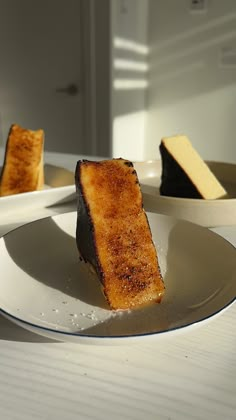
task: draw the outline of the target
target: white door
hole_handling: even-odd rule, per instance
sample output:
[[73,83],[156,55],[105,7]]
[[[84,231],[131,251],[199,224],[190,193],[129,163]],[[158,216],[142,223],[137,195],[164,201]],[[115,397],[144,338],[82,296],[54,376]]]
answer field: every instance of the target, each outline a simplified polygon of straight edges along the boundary
[[45,150],[72,153],[89,153],[88,146],[84,133],[83,115],[84,109],[84,99],[82,81],[83,70],[81,40],[82,35],[81,26],[81,0],[0,0],[0,140],[4,146],[11,123],[16,123],[26,128],[35,129],[42,128],[45,132]]

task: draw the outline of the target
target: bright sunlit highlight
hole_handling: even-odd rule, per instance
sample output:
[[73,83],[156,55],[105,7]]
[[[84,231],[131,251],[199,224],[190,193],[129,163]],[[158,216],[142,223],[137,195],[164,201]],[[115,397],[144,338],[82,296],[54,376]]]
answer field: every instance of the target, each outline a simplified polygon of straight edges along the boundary
[[114,47],[120,49],[132,51],[139,54],[146,55],[149,53],[149,48],[145,45],[138,43],[134,41],[121,38],[117,37],[115,37],[113,43]]
[[147,80],[129,79],[115,79],[113,85],[114,89],[119,90],[124,90],[141,89],[145,89],[148,87],[148,83]]
[[117,158],[121,156],[124,158],[129,159],[135,161],[142,161],[144,158],[145,131],[147,114],[145,110],[140,110],[140,111],[133,113],[128,114],[115,117],[113,121],[113,135],[112,156]]
[[142,72],[147,72],[148,70],[148,66],[146,63],[133,60],[119,59],[115,59],[114,62],[114,68],[118,70],[124,70]]

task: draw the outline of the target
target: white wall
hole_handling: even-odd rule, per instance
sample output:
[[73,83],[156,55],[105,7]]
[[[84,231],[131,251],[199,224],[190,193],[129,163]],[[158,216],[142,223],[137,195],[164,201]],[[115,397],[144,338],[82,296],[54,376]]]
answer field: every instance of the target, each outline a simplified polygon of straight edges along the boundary
[[149,62],[150,67],[148,96],[147,101],[147,115],[146,138],[144,144],[144,159],[157,158],[159,155],[159,145],[161,137],[180,133],[188,135],[193,144],[205,159],[230,161],[236,163],[236,66],[225,68],[220,64],[220,55],[223,47],[236,48],[236,0],[209,0],[207,13],[194,15],[189,12],[189,0],[149,0],[149,45],[150,49]]
[[142,160],[144,155],[144,141],[146,129],[146,98],[148,70],[147,63],[149,50],[147,44],[148,8],[148,0],[111,0],[111,49],[112,53],[111,62],[111,95],[112,117],[112,156],[126,158],[132,160]]

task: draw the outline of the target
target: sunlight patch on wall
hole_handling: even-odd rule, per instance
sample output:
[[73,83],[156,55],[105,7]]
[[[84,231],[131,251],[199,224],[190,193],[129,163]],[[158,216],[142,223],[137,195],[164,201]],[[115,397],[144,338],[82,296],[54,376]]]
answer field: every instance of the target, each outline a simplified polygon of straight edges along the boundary
[[139,161],[143,160],[144,152],[144,135],[146,123],[147,114],[145,110],[142,110],[138,112],[115,117],[113,124],[113,144],[112,157],[118,158],[120,157],[134,161]]
[[[179,83],[180,79],[180,77],[185,77],[185,79],[188,74],[192,75],[194,71],[198,72],[206,68],[206,63],[205,65],[204,60],[199,60],[197,61],[181,67],[174,68],[169,71],[168,70],[158,75],[158,78],[152,80],[152,86],[156,86],[161,85],[164,81],[167,82],[176,79],[176,83]],[[154,76],[156,75],[156,71],[153,71]],[[198,76],[196,73],[196,77]]]
[[230,41],[236,37],[236,30],[233,30],[226,33],[215,36],[206,40],[199,41],[195,44],[191,43],[185,47],[182,46],[181,49],[178,49],[174,52],[169,52],[169,54],[166,54],[159,57],[156,63],[155,67],[156,71],[159,66],[166,66],[172,64],[173,66],[173,62],[176,61],[180,62],[187,57],[202,53],[211,48],[219,45],[223,45],[226,42]]
[[113,47],[119,49],[135,52],[135,53],[143,55],[148,55],[149,53],[149,47],[140,43],[135,42],[135,41],[122,38],[118,37],[114,37],[113,42]]
[[120,59],[114,59],[114,69],[119,70],[123,70],[139,72],[146,72],[148,71],[148,67],[147,63],[139,61],[134,60]]
[[142,89],[146,89],[148,86],[148,81],[143,79],[137,80],[139,79],[115,79],[113,83],[113,86],[115,90],[125,90]]
[[[191,29],[176,33],[171,38],[165,39],[154,44],[155,46],[153,49],[152,53],[160,54],[161,50],[170,47],[172,47],[178,43],[187,40],[191,37],[199,36],[203,34],[203,32],[208,32],[211,30],[217,29],[225,24],[229,24],[236,19],[236,13],[231,13],[209,20],[202,24],[194,25]],[[209,37],[206,35],[206,39]]]

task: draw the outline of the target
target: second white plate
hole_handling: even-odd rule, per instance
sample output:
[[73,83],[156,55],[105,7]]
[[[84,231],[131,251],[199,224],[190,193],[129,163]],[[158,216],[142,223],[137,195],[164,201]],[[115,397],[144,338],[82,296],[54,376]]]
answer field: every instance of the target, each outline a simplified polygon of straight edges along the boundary
[[44,190],[24,193],[0,197],[0,214],[1,218],[16,214],[19,216],[19,212],[28,212],[34,209],[38,209],[48,207],[55,206],[74,201],[76,197],[74,179],[74,174],[70,171],[64,168],[49,164],[44,164],[45,182]]
[[135,162],[135,168],[138,174],[143,195],[144,206],[149,211],[154,211],[193,222],[206,227],[213,227],[236,224],[236,165],[228,163],[218,162],[206,162],[212,171],[223,185],[227,191],[230,198],[217,200],[212,200],[194,199],[170,197],[160,195],[159,190],[161,179],[161,175],[162,169],[161,164],[161,160],[153,160],[155,161]]

